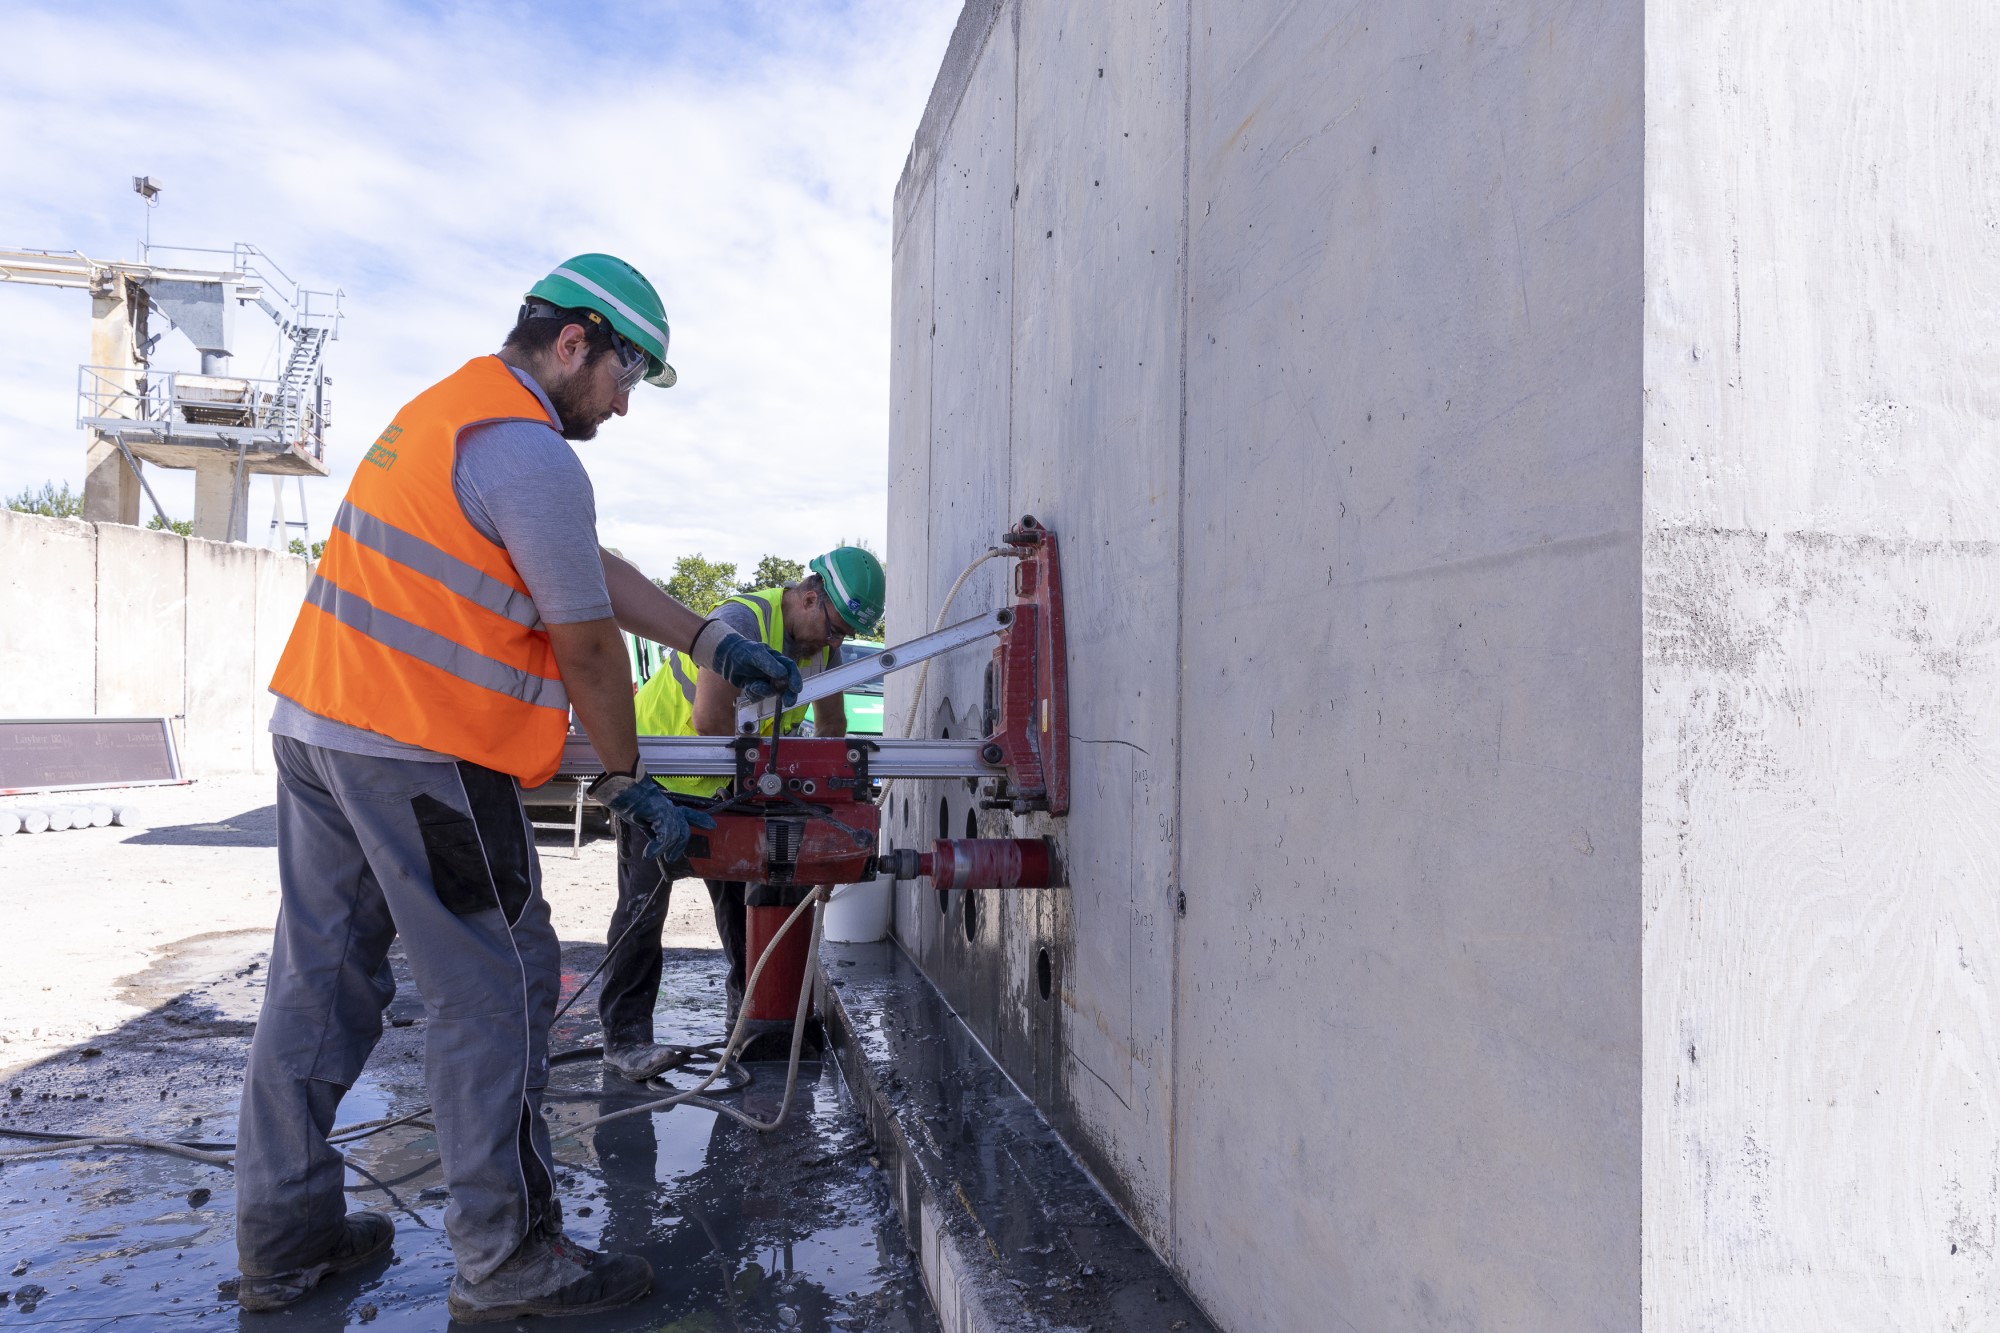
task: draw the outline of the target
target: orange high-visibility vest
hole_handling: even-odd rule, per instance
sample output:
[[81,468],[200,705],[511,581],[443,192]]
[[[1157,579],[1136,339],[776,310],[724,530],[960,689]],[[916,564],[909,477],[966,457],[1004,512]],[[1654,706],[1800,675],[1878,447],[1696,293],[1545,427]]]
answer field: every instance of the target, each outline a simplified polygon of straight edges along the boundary
[[505,548],[487,539],[465,518],[451,485],[457,441],[471,426],[514,419],[554,425],[537,399],[497,357],[484,355],[421,394],[399,413],[356,470],[270,688],[311,713],[517,776],[525,786],[540,786],[556,773],[568,722],[568,702],[546,629]]

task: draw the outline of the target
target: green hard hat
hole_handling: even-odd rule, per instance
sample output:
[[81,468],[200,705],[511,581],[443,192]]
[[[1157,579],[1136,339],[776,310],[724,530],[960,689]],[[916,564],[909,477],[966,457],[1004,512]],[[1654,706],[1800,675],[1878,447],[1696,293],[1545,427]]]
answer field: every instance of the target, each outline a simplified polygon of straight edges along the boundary
[[885,575],[879,560],[866,549],[843,545],[810,561],[809,569],[819,577],[832,605],[842,620],[857,634],[872,629],[881,619],[884,607]]
[[640,348],[648,359],[646,382],[662,388],[674,386],[678,376],[666,360],[669,337],[669,323],[655,289],[635,267],[611,255],[594,253],[576,256],[559,265],[526,294],[527,299],[543,301],[562,308],[594,310],[604,316],[616,331]]

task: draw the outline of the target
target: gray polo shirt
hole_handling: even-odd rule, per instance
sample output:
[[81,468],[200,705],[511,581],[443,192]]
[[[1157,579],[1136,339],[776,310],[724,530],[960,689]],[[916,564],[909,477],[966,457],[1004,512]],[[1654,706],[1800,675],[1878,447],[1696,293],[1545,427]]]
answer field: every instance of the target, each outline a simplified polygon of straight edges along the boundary
[[[586,471],[567,441],[547,425],[516,421],[473,427],[460,436],[453,471],[453,492],[467,521],[485,537],[506,549],[544,624],[567,624],[607,618],[613,614],[595,531],[594,491]],[[315,746],[375,757],[452,763],[457,759],[311,713],[280,695],[269,731]],[[513,374],[555,418],[554,405],[530,375],[510,366]]]

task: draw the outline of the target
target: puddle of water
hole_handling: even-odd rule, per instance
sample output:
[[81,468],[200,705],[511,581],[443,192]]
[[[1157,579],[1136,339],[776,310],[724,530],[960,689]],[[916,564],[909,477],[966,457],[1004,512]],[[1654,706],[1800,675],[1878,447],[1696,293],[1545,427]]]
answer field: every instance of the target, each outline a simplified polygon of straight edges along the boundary
[[[570,1134],[567,1127],[645,1095],[586,1060],[554,1067],[548,1104],[567,1230],[581,1243],[642,1253],[656,1268],[653,1295],[625,1311],[562,1323],[565,1329],[710,1331],[867,1330],[871,1333],[915,1333],[936,1329],[860,1119],[832,1063],[805,1067],[789,1121],[765,1136],[692,1107]],[[226,1171],[157,1154],[104,1149],[95,1153],[19,1160],[0,1168],[0,1291],[34,1283],[47,1290],[34,1310],[0,1306],[0,1326],[144,1329],[204,1324],[263,1330],[271,1325],[217,1296],[217,1282],[235,1276],[233,1177]],[[394,1263],[329,1280],[284,1316],[288,1329],[436,1329],[448,1322],[443,1302],[453,1266],[442,1228],[445,1199],[434,1134],[412,1125],[357,1143],[350,1154],[372,1178],[349,1172],[351,1206],[389,1210],[398,1227]],[[339,1113],[342,1124],[401,1113],[422,1104],[420,1027],[390,1032]],[[719,955],[676,951],[662,1008],[661,1040],[703,1040],[720,1028]],[[125,1121],[138,1133],[186,1133],[145,1122],[145,1108],[108,1099],[88,1109],[98,1128]],[[220,1082],[198,1132],[220,1138],[233,1130],[234,1076]],[[773,1110],[784,1067],[765,1064],[745,1097]],[[553,1042],[559,1051],[595,1037],[574,1015]]]
[[263,970],[272,938],[269,928],[200,934],[159,948],[146,968],[117,980],[118,1000],[149,1010],[182,996],[215,1010],[221,1017],[236,1021],[254,1021],[262,1001],[264,982]]

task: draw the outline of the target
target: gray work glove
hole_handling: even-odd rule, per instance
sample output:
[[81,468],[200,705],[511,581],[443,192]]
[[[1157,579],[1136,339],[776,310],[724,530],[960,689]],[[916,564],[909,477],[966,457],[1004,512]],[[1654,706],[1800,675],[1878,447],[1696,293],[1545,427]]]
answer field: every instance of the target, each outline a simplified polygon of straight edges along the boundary
[[[708,665],[753,700],[762,700],[782,691],[784,706],[793,704],[802,688],[802,677],[796,662],[739,633],[726,632],[714,645]],[[713,637],[712,629],[697,637]]]
[[685,854],[691,826],[706,829],[715,828],[715,820],[703,811],[685,808],[672,801],[665,789],[649,777],[639,762],[631,773],[605,773],[590,784],[586,791],[620,817],[637,825],[649,838],[642,855],[647,859],[664,858],[670,863],[679,862]]

